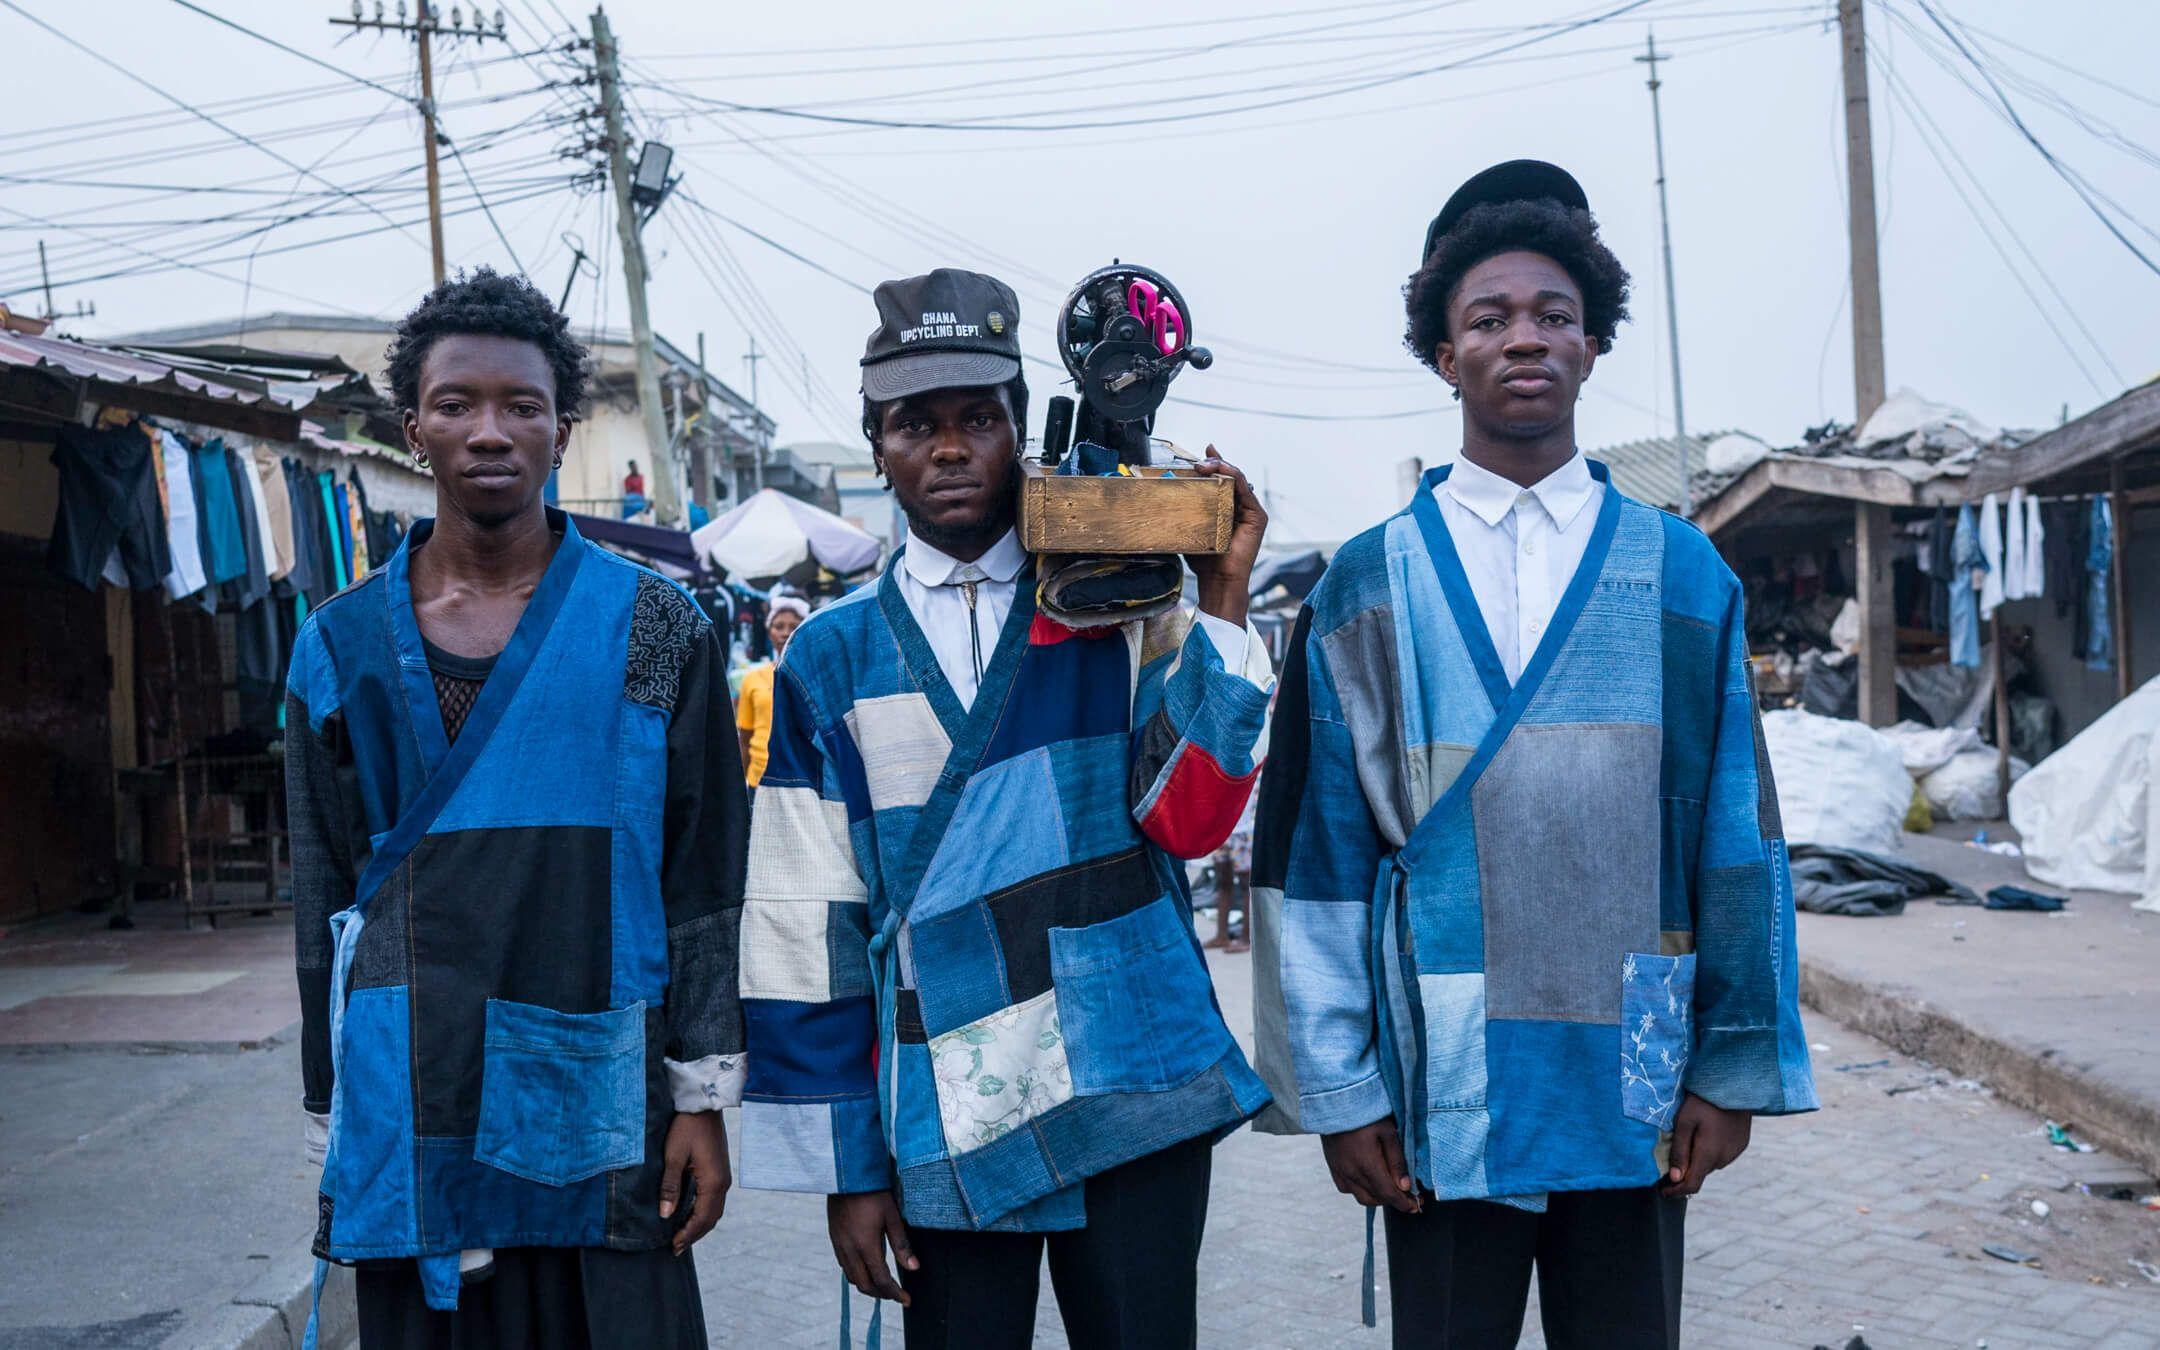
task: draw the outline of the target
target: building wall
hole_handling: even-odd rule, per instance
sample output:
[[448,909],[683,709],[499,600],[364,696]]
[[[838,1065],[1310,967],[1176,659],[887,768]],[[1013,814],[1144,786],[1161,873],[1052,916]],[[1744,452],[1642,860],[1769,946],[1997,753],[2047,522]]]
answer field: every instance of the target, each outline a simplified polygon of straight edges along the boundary
[[[2000,612],[2006,624],[2032,627],[2034,675],[2043,692],[2058,704],[2057,744],[2064,743],[2116,704],[2116,673],[2089,669],[2075,651],[2075,613],[2057,616],[2055,596],[2007,602]],[[2126,564],[2131,623],[2131,671],[2139,685],[2160,675],[2160,508],[2147,507],[2134,510]]]

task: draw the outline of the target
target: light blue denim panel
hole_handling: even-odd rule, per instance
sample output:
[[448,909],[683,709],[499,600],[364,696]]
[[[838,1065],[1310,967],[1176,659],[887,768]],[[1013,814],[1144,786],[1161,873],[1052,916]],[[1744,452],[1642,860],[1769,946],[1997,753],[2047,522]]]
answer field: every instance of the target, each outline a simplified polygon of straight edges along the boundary
[[571,1014],[540,1006],[490,998],[486,1006],[483,1077],[474,1156],[480,1162],[545,1185],[560,1186],[644,1161],[646,1113],[645,1004],[591,1014]]
[[1418,982],[1425,1027],[1426,1110],[1438,1111],[1485,1106],[1487,1089],[1485,977],[1479,973],[1420,974]]
[[[613,708],[623,693],[626,636],[640,572],[625,566],[584,565],[579,568],[557,622],[537,651],[515,697],[458,791],[431,827],[435,834],[477,828],[552,825],[612,826],[615,818],[619,730],[613,717],[595,718],[596,709]],[[580,728],[583,734],[565,735],[565,728]]]
[[1175,896],[1167,895],[1121,917],[1078,928],[1052,927],[1048,931],[1053,987],[1075,1094],[1081,1096],[1123,1092],[1159,1092],[1185,1084],[1215,1064],[1231,1046],[1230,1037],[1215,1006],[1208,975],[1184,907]]
[[1625,502],[1603,570],[1583,610],[1523,718],[1525,723],[1628,722],[1657,726],[1663,718],[1662,610],[1659,591],[1664,533],[1657,512]]
[[823,1102],[784,1103],[745,1100],[740,1114],[742,1183],[750,1188],[804,1191],[827,1194],[838,1191],[832,1104]]
[[[1433,845],[1407,880],[1404,897],[1414,935],[1413,949],[1419,973],[1453,973],[1487,970],[1489,959],[1481,860],[1485,847],[1475,789],[1437,808],[1444,813],[1429,826]],[[1494,864],[1500,867],[1515,865],[1505,856]]]
[[1661,739],[1656,725],[1518,726],[1472,790],[1484,923],[1488,1007],[1491,1017],[1612,1024],[1619,1020],[1619,988],[1612,975],[1627,952],[1659,951],[1661,818],[1658,803]]
[[1079,860],[1105,857],[1134,847],[1142,841],[1127,805],[1129,791],[1130,736],[1121,733],[1055,743],[1048,747],[1056,793],[1055,811],[1065,831],[1068,857]]
[[1478,744],[1494,718],[1493,709],[1414,519],[1406,513],[1388,522],[1386,562],[1393,613],[1399,620],[1392,625],[1398,671],[1403,735],[1401,744]]
[[1419,1178],[1438,1199],[1448,1200],[1488,1195],[1487,1164],[1491,1122],[1488,1109],[1481,1107],[1431,1111],[1425,1115],[1426,1152],[1420,1161]]
[[1371,910],[1365,901],[1308,901],[1286,896],[1281,903],[1282,961],[1279,975],[1293,1075],[1301,1100],[1334,1092],[1367,1079],[1380,1070],[1374,1047],[1374,982],[1371,967]]
[[[1410,742],[1402,726],[1396,656],[1398,636],[1390,607],[1382,606],[1363,611],[1316,640],[1323,655],[1334,710],[1352,743],[1351,766],[1381,837],[1395,843],[1406,838],[1420,811],[1409,795],[1408,779],[1398,747]],[[1311,708],[1316,720],[1330,717],[1329,707],[1316,697]]]
[[1694,955],[1666,956],[1633,951],[1624,957],[1621,967],[1620,1069],[1624,1115],[1669,1130],[1683,1094],[1683,1083],[1693,1044]]
[[1046,745],[991,766],[971,777],[909,909],[910,921],[920,925],[938,915],[969,906],[984,895],[1063,866],[1072,859],[1067,851],[1065,826],[1057,812],[1058,795],[1050,746]]
[[340,1060],[336,1135],[332,1140],[324,1186],[334,1201],[332,1237],[336,1256],[410,1255],[418,1240],[414,1156],[409,1004],[406,986],[355,989],[348,999],[340,1029],[346,1046]]

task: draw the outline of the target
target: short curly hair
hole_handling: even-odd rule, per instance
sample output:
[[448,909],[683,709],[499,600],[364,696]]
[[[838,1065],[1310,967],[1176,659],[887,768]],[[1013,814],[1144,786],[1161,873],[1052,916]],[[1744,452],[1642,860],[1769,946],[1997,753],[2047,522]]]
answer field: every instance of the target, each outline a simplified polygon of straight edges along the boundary
[[1421,362],[1437,371],[1436,347],[1448,339],[1447,310],[1464,276],[1479,263],[1506,252],[1529,251],[1549,257],[1568,273],[1583,294],[1585,331],[1600,355],[1610,351],[1618,325],[1628,318],[1629,273],[1599,237],[1596,221],[1589,211],[1546,199],[1483,203],[1470,209],[1438,241],[1420,269],[1411,276],[1404,288],[1408,321],[1404,343]]
[[523,275],[503,275],[484,265],[440,284],[400,321],[386,353],[393,400],[401,414],[418,408],[421,369],[436,338],[456,334],[502,336],[534,343],[546,355],[553,375],[557,414],[574,417],[583,404],[589,377],[589,352],[568,332],[568,319]]

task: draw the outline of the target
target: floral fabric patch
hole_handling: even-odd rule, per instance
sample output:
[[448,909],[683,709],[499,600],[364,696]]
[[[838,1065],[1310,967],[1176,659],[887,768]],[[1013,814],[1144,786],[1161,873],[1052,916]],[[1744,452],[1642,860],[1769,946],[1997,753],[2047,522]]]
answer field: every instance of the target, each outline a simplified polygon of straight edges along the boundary
[[1681,1098],[1685,1069],[1693,1044],[1693,988],[1696,957],[1692,954],[1673,956],[1630,953],[1623,959],[1620,1037],[1623,1112],[1628,1117],[1669,1130]]
[[962,1154],[999,1139],[1027,1121],[1074,1097],[1073,1086],[1054,990],[1047,992],[931,1039],[928,1044],[945,1137],[951,1154]]

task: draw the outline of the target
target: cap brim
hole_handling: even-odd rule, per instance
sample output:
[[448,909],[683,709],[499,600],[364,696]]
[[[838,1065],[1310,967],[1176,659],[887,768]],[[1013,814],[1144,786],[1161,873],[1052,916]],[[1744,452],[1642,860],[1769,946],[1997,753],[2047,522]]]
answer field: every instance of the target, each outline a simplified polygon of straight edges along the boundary
[[1017,360],[993,353],[956,351],[910,353],[893,357],[862,367],[862,394],[876,402],[883,402],[946,388],[968,388],[1001,385],[1020,375],[1021,367]]

